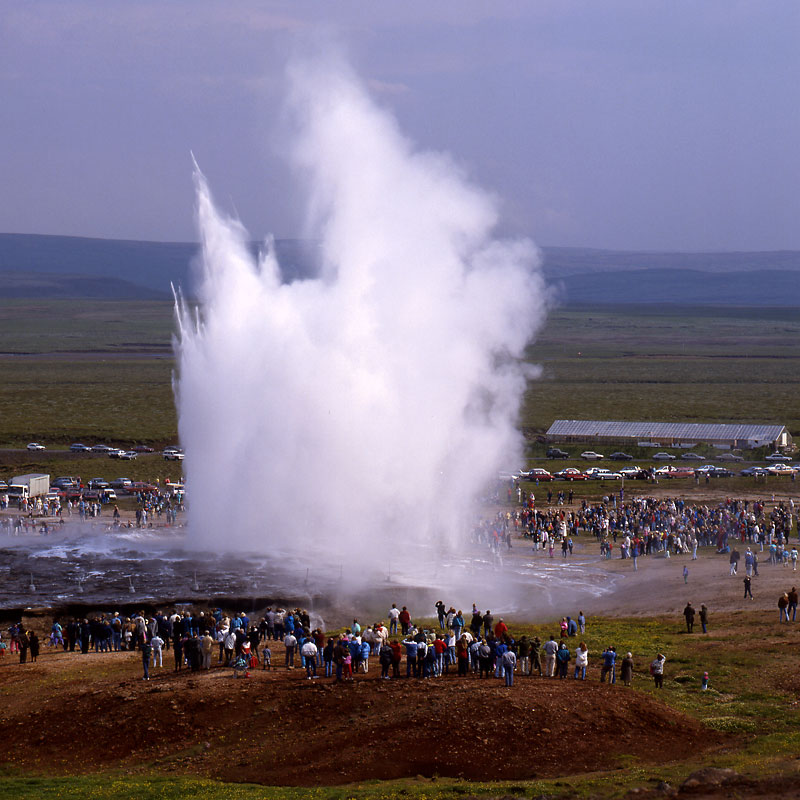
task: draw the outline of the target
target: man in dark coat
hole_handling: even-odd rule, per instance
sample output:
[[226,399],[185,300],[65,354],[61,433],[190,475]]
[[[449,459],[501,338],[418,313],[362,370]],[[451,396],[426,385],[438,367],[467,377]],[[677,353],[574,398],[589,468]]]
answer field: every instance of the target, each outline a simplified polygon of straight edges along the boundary
[[690,603],[688,603],[684,610],[683,614],[685,618],[687,629],[687,633],[692,633],[695,615],[695,611]]

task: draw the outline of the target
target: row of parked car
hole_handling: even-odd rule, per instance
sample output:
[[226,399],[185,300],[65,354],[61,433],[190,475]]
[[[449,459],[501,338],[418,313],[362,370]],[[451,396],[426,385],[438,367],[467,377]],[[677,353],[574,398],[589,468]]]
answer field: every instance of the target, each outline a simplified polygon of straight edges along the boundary
[[[677,456],[665,451],[660,451],[653,454],[650,458],[655,461],[672,461],[678,459],[689,461],[708,461],[706,457],[693,452],[684,452]],[[765,457],[765,461],[777,464],[788,464],[793,458],[781,453],[773,453]],[[547,450],[547,457],[551,459],[566,459],[571,457],[569,453],[556,447],[552,447]],[[717,460],[732,462],[744,462],[744,457],[738,454],[726,452],[715,456]],[[580,453],[580,458],[587,460],[602,460],[606,456],[594,451],[588,450]],[[610,454],[608,458],[612,460],[625,461],[633,461],[633,456],[622,451],[618,451]]]
[[[686,466],[677,466],[669,464],[658,468],[644,469],[638,466],[628,466],[615,471],[604,468],[594,467],[583,470],[571,467],[552,473],[543,468],[534,468],[530,470],[522,471],[511,477],[532,482],[542,482],[559,480],[572,481],[598,480],[647,479],[652,477],[665,479],[700,477],[733,477],[736,473],[728,468],[707,464],[693,468]],[[764,467],[756,466],[742,470],[739,474],[743,476],[758,476],[793,475],[800,471],[800,463],[791,465],[779,463]]]
[[[138,445],[128,450],[102,444],[96,444],[91,446],[80,443],[72,443],[69,448],[70,452],[85,453],[98,453],[105,454],[111,458],[123,460],[133,460],[140,454],[149,454],[155,452],[154,448],[144,445]],[[185,458],[181,448],[174,446],[168,446],[162,451],[162,455],[165,460],[181,461]],[[46,447],[36,442],[32,442],[27,445],[28,451],[44,451]]]

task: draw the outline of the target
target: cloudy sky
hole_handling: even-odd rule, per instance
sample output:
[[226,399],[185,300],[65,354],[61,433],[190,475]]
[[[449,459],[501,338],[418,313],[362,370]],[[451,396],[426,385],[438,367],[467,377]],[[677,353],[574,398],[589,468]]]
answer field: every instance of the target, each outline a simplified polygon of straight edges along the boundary
[[291,133],[284,110],[286,62],[338,44],[380,104],[392,111],[406,135],[422,149],[448,151],[472,178],[501,198],[503,233],[531,235],[540,244],[630,249],[723,250],[800,249],[800,102],[800,4],[792,0],[651,0],[560,0],[400,2],[209,2],[205,0],[25,2],[0,0],[0,231],[166,240],[195,239],[190,155],[194,153],[224,207],[237,214],[254,235],[303,236],[304,194],[286,163]]

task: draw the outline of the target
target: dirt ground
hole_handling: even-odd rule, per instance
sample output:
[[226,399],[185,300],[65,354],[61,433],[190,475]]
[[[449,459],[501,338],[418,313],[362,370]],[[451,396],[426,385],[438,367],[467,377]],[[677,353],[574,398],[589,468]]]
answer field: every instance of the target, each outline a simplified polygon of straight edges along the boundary
[[[498,679],[458,678],[381,680],[374,663],[368,675],[338,685],[330,679],[307,680],[303,669],[253,670],[248,679],[234,679],[230,670],[217,666],[206,672],[175,674],[171,651],[148,683],[142,680],[139,654],[74,654],[46,651],[35,665],[20,666],[16,657],[7,654],[0,664],[2,715],[0,719],[0,762],[11,762],[23,769],[50,774],[66,774],[106,768],[147,768],[272,785],[314,786],[421,775],[488,780],[502,780],[565,775],[613,767],[620,756],[639,758],[646,763],[680,760],[720,746],[724,738],[657,701],[622,686],[601,685],[592,670],[586,682],[520,676],[509,689]],[[280,662],[283,648],[276,644],[272,653]]]

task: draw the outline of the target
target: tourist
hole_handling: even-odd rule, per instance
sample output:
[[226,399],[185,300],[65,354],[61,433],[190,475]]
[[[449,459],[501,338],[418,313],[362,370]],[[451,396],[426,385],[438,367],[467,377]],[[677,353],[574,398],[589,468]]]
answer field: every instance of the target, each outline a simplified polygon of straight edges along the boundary
[[558,650],[558,645],[553,636],[551,636],[548,642],[546,642],[543,648],[545,656],[545,675],[548,677],[554,677],[555,675],[556,655]]
[[588,665],[588,649],[586,644],[582,640],[576,650],[575,666],[574,675],[574,679],[586,680],[586,673]]
[[567,677],[567,671],[571,656],[570,652],[565,642],[562,641],[559,646],[556,655],[558,675],[559,679],[563,679]]
[[702,603],[699,614],[699,617],[703,633],[707,635],[708,612],[707,607]]
[[617,655],[614,647],[609,647],[604,650],[602,655],[603,661],[600,676],[600,682],[605,682],[607,675],[609,678],[609,682],[613,684],[616,682],[616,663]]
[[152,650],[153,667],[163,667],[162,654],[162,649],[165,641],[157,634],[151,638],[150,642]]
[[687,628],[687,633],[692,633],[695,615],[695,611],[690,603],[687,604],[683,612]]
[[283,641],[285,649],[285,665],[288,670],[294,669],[294,659],[295,649],[297,645],[297,640],[292,632],[287,632]]
[[303,644],[301,648],[301,654],[304,659],[307,673],[307,679],[309,680],[317,678],[316,665],[318,649],[313,640],[309,638]]
[[630,686],[632,682],[634,667],[634,663],[631,652],[628,652],[621,662],[621,677],[622,681],[625,686]]
[[150,643],[145,640],[140,640],[139,646],[141,653],[143,669],[143,680],[149,681],[149,664],[152,652],[152,647]]
[[784,617],[787,623],[789,622],[788,611],[788,606],[789,602],[788,597],[788,593],[784,592],[780,597],[778,601],[779,617],[779,623],[784,621]]
[[654,682],[655,688],[659,689],[663,688],[663,677],[665,660],[665,656],[659,653],[651,664],[650,669],[651,674],[654,678]]
[[28,632],[28,643],[30,654],[30,659],[31,663],[36,663],[39,654],[40,644],[37,634],[32,630]]
[[501,663],[506,687],[513,687],[513,682],[514,672],[517,662],[517,658],[513,650],[507,649],[505,653],[501,656]]
[[798,593],[796,587],[792,586],[788,594],[788,604],[786,613],[787,615],[787,621],[790,614],[791,616],[791,621],[795,623],[798,603]]

